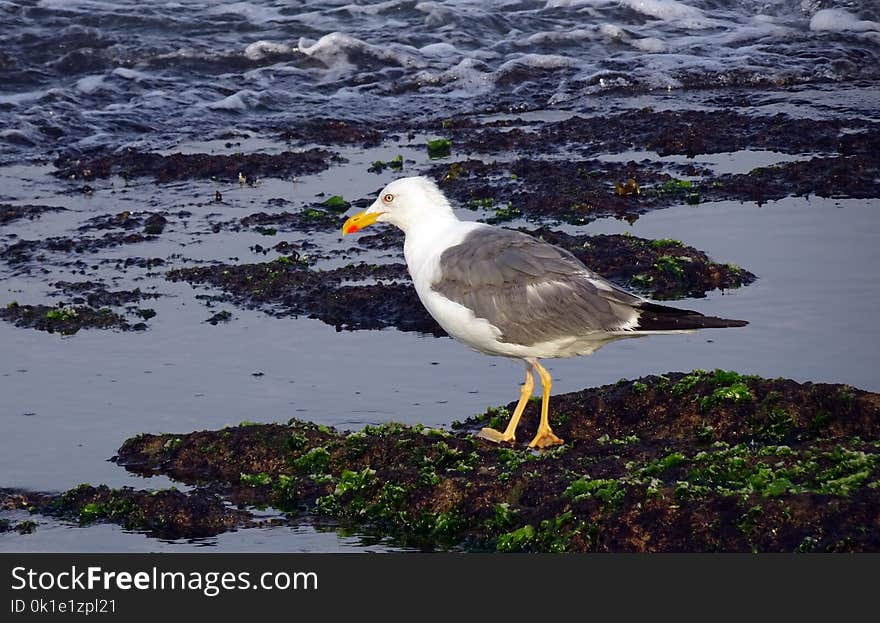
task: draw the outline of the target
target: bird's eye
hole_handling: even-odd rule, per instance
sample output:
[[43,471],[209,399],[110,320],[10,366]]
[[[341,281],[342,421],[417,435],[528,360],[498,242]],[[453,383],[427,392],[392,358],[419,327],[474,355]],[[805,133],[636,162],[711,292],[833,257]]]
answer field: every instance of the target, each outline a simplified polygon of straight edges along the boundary
[[394,199],[394,195],[389,193],[389,194],[384,195],[383,200],[386,203],[391,203]]

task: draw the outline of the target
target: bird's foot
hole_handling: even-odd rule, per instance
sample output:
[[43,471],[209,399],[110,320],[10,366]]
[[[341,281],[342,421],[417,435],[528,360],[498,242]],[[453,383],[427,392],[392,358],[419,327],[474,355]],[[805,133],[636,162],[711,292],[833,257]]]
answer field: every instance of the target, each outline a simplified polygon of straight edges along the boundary
[[556,436],[549,427],[545,429],[539,429],[534,439],[529,443],[529,447],[543,449],[551,446],[563,444],[563,440]]
[[515,435],[512,433],[509,434],[500,432],[492,428],[484,427],[480,432],[476,434],[476,437],[496,443],[511,442],[515,441]]

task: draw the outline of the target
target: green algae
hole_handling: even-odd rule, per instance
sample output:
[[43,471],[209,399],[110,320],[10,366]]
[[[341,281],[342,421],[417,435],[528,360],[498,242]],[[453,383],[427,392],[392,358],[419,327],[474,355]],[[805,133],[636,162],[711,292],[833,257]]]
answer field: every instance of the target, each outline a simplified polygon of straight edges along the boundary
[[690,262],[690,258],[686,256],[680,256],[662,255],[657,260],[653,266],[658,270],[679,278],[685,276],[685,263]]
[[516,219],[522,217],[522,213],[520,209],[512,205],[512,202],[508,202],[504,207],[495,208],[493,216],[486,219],[486,222],[490,224],[496,224]]
[[685,245],[679,240],[667,238],[663,238],[661,239],[653,239],[648,242],[649,246],[655,249],[664,249],[672,247],[682,247]]
[[[338,213],[342,213],[348,210],[351,206],[350,202],[346,201],[342,196],[334,195],[322,202],[322,205],[329,210]],[[320,218],[325,217],[321,213]],[[316,212],[318,211],[312,210]]]
[[452,140],[441,138],[427,141],[427,148],[428,154],[430,159],[442,158],[450,155],[452,146]]
[[513,531],[500,535],[498,538],[496,547],[497,551],[504,552],[522,551],[532,545],[535,539],[536,531],[532,525],[528,524]]
[[330,463],[331,456],[328,450],[324,446],[320,446],[309,449],[309,451],[293,461],[292,465],[298,472],[309,475],[320,475],[326,473]]
[[572,482],[563,492],[563,496],[569,498],[574,502],[577,502],[584,499],[593,498],[600,500],[607,505],[614,507],[618,506],[622,501],[626,493],[626,489],[623,483],[617,479],[593,479],[585,476]]
[[368,169],[369,172],[380,173],[389,168],[395,171],[401,171],[404,166],[403,155],[398,155],[388,161],[384,161],[378,160],[373,162]]
[[78,313],[76,309],[71,307],[63,307],[61,308],[51,309],[45,313],[46,319],[55,321],[64,322],[71,321],[77,319]]

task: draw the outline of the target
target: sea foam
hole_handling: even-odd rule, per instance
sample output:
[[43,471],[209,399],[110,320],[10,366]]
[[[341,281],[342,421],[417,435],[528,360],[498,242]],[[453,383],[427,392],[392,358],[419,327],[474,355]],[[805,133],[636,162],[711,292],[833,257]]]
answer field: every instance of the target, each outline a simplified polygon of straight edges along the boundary
[[838,32],[853,31],[857,32],[876,31],[880,31],[880,22],[864,20],[860,20],[857,16],[847,11],[840,9],[824,9],[819,11],[811,18],[809,26],[811,31],[825,31]]

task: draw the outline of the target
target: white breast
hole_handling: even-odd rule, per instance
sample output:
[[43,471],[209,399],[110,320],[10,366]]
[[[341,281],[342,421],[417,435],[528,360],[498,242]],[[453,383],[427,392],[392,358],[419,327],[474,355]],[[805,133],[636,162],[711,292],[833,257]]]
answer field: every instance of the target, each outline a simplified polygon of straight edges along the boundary
[[410,228],[406,233],[404,253],[409,271],[416,291],[423,305],[447,333],[474,349],[488,354],[517,356],[497,340],[501,332],[484,319],[476,317],[471,310],[437,293],[431,287],[441,276],[439,265],[441,254],[448,248],[461,243],[468,233],[486,225],[474,222],[453,221],[445,223],[438,229],[436,223]]

